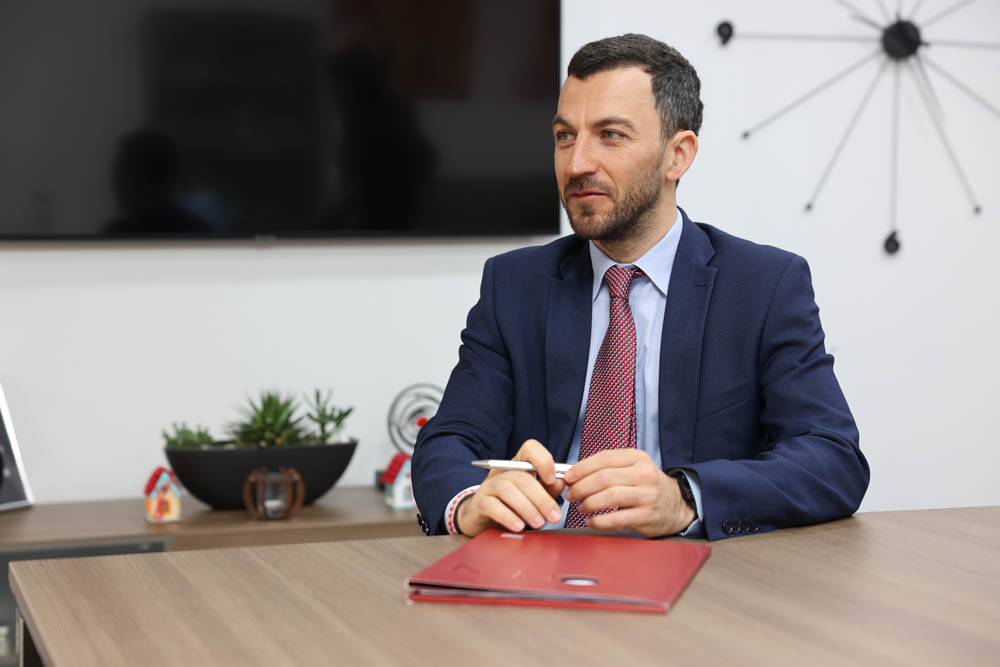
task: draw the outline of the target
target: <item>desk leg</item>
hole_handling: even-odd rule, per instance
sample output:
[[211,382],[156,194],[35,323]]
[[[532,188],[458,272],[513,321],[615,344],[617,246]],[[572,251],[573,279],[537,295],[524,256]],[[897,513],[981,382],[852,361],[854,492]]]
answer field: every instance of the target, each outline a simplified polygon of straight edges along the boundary
[[16,615],[17,619],[17,637],[16,644],[18,651],[20,667],[44,667],[43,663],[32,638],[28,627],[24,622],[23,618],[18,610]]

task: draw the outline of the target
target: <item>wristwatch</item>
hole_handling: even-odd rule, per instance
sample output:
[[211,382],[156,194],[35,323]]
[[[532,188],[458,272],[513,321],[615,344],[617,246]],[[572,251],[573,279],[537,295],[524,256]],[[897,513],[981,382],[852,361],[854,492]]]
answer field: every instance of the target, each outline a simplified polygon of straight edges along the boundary
[[697,512],[696,502],[687,477],[681,469],[675,469],[667,473],[670,477],[675,478],[678,482],[680,490],[681,496],[688,506]]

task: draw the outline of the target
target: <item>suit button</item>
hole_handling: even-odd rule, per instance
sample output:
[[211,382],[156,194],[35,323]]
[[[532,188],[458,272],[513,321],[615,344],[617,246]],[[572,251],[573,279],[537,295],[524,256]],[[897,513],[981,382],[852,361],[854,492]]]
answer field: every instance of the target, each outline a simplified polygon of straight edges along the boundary
[[750,523],[750,528],[751,532],[757,532],[759,529],[759,524],[757,520],[751,520]]
[[732,534],[732,523],[727,520],[722,522],[722,529],[725,534]]
[[742,520],[739,524],[740,532],[745,533],[749,532],[750,528],[750,525],[748,521],[744,520]]

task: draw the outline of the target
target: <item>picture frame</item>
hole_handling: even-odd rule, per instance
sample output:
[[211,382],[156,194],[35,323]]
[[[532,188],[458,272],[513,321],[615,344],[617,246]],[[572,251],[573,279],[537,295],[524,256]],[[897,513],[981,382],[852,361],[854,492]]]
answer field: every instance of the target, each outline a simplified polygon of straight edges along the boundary
[[3,389],[0,384],[0,465],[0,507],[0,511],[29,506],[34,504],[34,498],[26,474]]

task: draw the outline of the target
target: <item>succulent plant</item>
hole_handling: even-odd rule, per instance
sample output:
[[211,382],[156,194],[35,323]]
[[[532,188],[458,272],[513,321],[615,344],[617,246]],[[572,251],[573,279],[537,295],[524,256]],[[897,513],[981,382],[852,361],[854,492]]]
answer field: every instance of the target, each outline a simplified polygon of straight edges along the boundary
[[[304,417],[299,416],[297,400],[293,395],[283,396],[279,391],[262,391],[257,401],[250,397],[241,410],[243,418],[227,424],[226,430],[233,441],[215,441],[206,428],[198,425],[193,431],[183,422],[172,424],[172,433],[165,429],[161,432],[168,448],[206,448],[212,446],[262,447],[303,444],[333,443],[348,416],[353,412],[353,408],[342,409],[331,404],[332,392],[323,393],[317,388],[311,397],[304,396],[308,409]],[[306,424],[307,419],[316,429],[312,431]]]
[[215,444],[214,438],[212,437],[207,428],[199,425],[193,430],[187,426],[185,422],[176,422],[171,425],[172,433],[168,432],[165,428],[162,433],[167,448],[199,448],[211,446]]
[[315,434],[315,438],[320,442],[329,443],[342,428],[344,420],[353,412],[353,407],[342,409],[330,404],[333,392],[322,393],[319,389],[315,389],[312,399],[306,396],[306,402],[310,411],[306,413],[307,418],[315,424],[318,430]]
[[286,397],[275,391],[261,391],[259,402],[254,402],[253,398],[248,399],[248,406],[243,407],[243,420],[230,423],[227,429],[237,446],[246,447],[263,447],[298,444],[304,441],[306,432],[301,423],[302,418],[297,415],[296,399],[292,396]]

